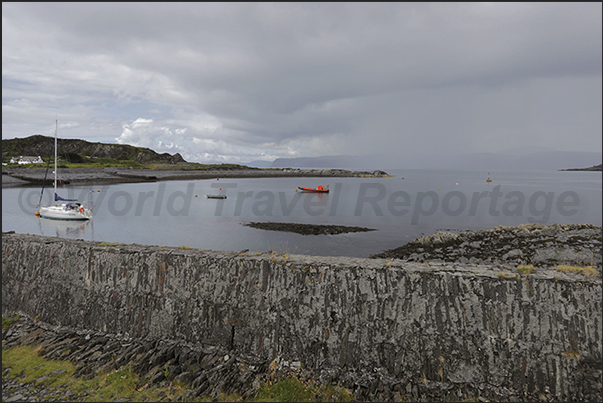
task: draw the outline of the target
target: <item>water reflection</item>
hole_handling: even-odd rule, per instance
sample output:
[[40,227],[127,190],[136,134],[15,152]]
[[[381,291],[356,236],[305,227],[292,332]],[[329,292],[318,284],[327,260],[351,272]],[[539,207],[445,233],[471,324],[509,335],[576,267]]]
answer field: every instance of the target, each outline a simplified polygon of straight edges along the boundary
[[80,220],[55,220],[43,218],[38,218],[39,229],[41,234],[47,236],[53,236],[71,238],[79,238],[89,240],[94,240],[94,228],[92,220],[78,221]]

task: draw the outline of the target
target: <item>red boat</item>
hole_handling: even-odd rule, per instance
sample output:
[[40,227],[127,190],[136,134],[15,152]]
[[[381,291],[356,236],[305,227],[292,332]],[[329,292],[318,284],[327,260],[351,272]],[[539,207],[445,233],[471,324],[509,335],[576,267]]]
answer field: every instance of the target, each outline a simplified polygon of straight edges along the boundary
[[329,191],[329,190],[328,186],[324,187],[321,185],[320,184],[317,188],[299,187],[298,188],[303,191],[319,193],[328,193]]

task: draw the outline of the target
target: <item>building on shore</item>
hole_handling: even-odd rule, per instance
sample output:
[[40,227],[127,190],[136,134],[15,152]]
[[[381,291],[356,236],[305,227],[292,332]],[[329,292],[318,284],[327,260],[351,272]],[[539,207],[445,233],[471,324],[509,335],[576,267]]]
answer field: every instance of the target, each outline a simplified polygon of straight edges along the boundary
[[34,157],[30,156],[21,156],[18,158],[15,157],[11,158],[10,163],[12,164],[16,163],[21,165],[25,164],[40,163],[44,163],[44,162],[41,157],[41,156]]

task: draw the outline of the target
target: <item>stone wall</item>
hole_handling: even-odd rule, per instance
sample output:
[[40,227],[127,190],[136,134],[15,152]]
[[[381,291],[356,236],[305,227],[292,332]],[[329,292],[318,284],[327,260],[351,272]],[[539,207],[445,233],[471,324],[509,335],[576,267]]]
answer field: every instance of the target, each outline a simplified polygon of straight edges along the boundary
[[22,312],[52,324],[95,330],[137,338],[167,339],[222,346],[269,360],[279,357],[317,370],[362,371],[395,378],[401,390],[422,384],[437,388],[465,388],[481,391],[481,396],[514,396],[536,400],[541,395],[578,401],[601,396],[602,300],[601,278],[541,269],[530,275],[519,275],[515,269],[490,266],[445,264],[429,265],[396,260],[320,257],[296,255],[219,252],[156,246],[112,244],[17,234],[2,235],[2,313]]

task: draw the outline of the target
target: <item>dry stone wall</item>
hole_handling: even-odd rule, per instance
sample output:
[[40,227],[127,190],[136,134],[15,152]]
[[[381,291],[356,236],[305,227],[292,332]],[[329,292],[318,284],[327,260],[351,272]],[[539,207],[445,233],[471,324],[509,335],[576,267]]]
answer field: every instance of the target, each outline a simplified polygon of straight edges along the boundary
[[520,275],[510,267],[446,264],[427,265],[396,260],[223,252],[167,247],[102,243],[18,234],[2,234],[2,313],[22,312],[52,324],[99,331],[136,338],[175,340],[225,347],[266,360],[281,359],[301,362],[307,368],[325,371],[363,371],[395,378],[402,389],[421,382],[443,388],[464,387],[481,390],[484,396],[515,396],[538,399],[538,395],[580,400],[601,396],[602,298],[600,277],[589,277],[541,269],[531,275]]

